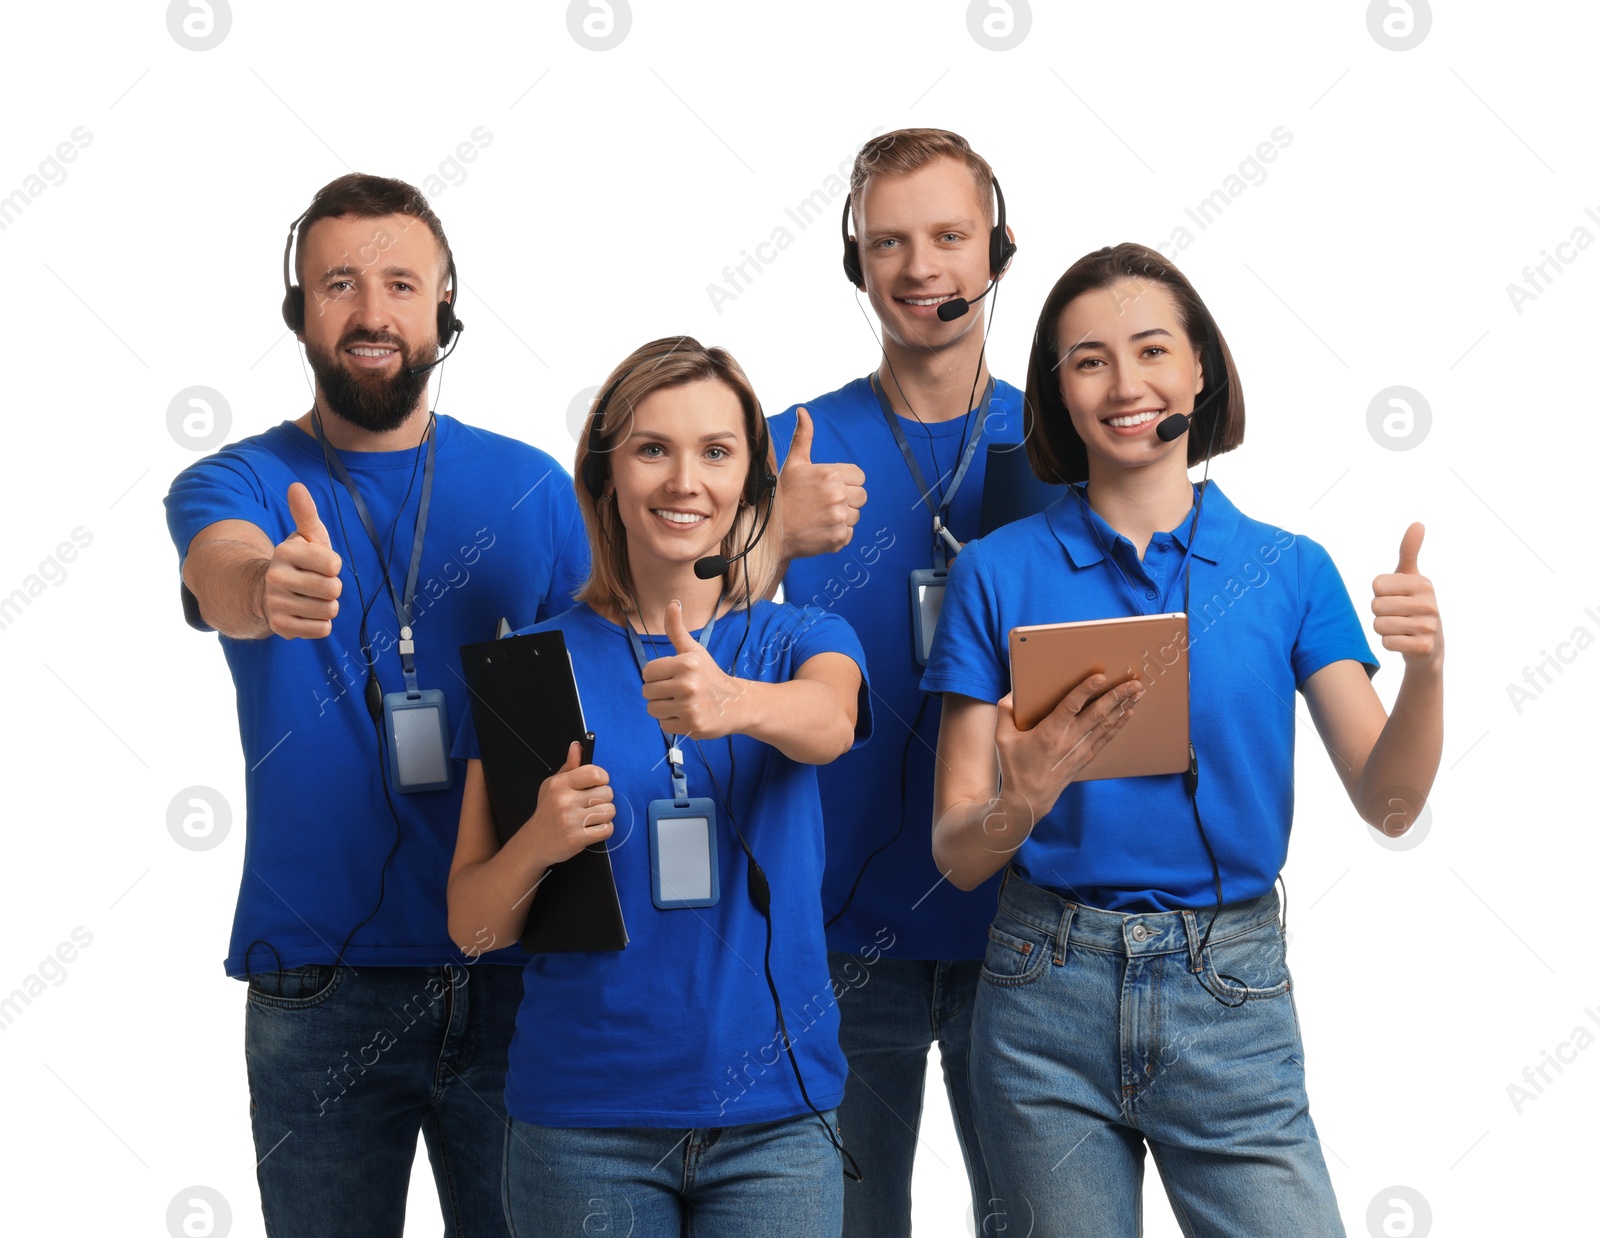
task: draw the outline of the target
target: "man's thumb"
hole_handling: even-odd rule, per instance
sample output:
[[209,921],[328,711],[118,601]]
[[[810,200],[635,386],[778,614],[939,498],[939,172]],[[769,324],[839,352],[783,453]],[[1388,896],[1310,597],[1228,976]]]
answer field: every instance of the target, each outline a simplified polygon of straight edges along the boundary
[[561,773],[570,772],[578,768],[581,762],[582,745],[577,741],[573,741],[570,745],[566,759],[562,767],[556,772]]
[[1402,540],[1396,572],[1400,574],[1419,574],[1418,555],[1423,541],[1425,529],[1421,523],[1413,523],[1408,528]]
[[684,621],[681,602],[674,600],[667,608],[665,619],[665,630],[677,654],[687,653],[698,647],[691,635]]
[[804,464],[810,464],[814,429],[810,416],[805,407],[797,409],[796,427],[787,460],[796,460]]
[[295,531],[306,541],[332,549],[328,532],[319,517],[315,502],[304,483],[296,482],[289,487],[287,494],[290,511],[295,523]]

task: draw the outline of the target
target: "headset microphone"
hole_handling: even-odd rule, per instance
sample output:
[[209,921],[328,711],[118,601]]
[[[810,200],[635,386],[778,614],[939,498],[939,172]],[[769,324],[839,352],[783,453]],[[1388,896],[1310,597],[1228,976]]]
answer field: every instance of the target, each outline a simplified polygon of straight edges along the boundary
[[[1212,390],[1203,397],[1189,414],[1175,413],[1163,418],[1156,427],[1156,434],[1162,442],[1172,442],[1190,430],[1193,418],[1219,394],[1227,388],[1227,384],[1224,380],[1213,385]],[[1214,373],[1227,374],[1218,353],[1214,361]],[[1205,342],[1208,350],[1212,348],[1210,340],[1214,335]],[[1209,329],[1214,332],[1214,327]]]
[[764,469],[756,502],[763,497],[769,497],[768,506],[759,525],[745,548],[733,556],[714,555],[703,557],[695,561],[693,569],[697,579],[707,580],[726,575],[732,564],[745,557],[759,544],[767,529],[775,502],[776,478]]
[[1156,431],[1158,438],[1164,442],[1171,442],[1189,431],[1191,420],[1191,415],[1178,413],[1166,417],[1158,424]]
[[461,333],[464,329],[464,324],[457,318],[453,318],[454,338],[443,354],[431,362],[420,366],[406,367],[405,372],[408,378],[414,378],[427,373],[445,361],[459,344]]
[[984,292],[970,300],[960,297],[956,297],[939,305],[937,309],[937,315],[940,320],[946,322],[952,321],[966,314],[972,304],[982,300],[992,292],[997,285],[997,281],[991,280]]

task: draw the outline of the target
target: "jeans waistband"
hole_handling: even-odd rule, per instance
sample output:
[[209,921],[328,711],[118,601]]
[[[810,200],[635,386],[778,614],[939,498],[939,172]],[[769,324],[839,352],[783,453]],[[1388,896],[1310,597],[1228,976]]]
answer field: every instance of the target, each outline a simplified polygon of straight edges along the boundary
[[[1129,956],[1146,956],[1185,951],[1197,966],[1201,943],[1212,920],[1213,909],[1122,913],[1075,904],[1051,891],[1032,884],[1008,869],[999,894],[997,915],[1010,916],[1053,937],[1058,956],[1067,945]],[[1224,905],[1217,914],[1210,941],[1218,943],[1279,919],[1279,900],[1275,888],[1256,898]]]

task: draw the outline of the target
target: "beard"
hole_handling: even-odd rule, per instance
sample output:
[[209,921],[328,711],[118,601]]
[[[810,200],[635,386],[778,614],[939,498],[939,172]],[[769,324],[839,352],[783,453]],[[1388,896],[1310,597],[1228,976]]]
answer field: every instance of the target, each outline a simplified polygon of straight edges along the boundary
[[[413,350],[397,337],[383,332],[352,331],[340,340],[334,353],[326,352],[307,341],[306,349],[308,361],[329,409],[340,418],[368,432],[380,434],[398,429],[414,410],[428,383],[429,373],[410,375],[408,369],[430,362],[437,353],[436,342],[426,347],[427,357],[420,356],[421,350]],[[401,365],[392,376],[350,369],[340,358],[344,349],[361,344],[392,345],[399,350]]]

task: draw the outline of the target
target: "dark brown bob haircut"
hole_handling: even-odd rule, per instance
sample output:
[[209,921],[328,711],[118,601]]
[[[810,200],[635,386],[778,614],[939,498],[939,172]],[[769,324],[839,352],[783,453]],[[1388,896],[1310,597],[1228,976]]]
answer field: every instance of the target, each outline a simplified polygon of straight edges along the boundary
[[1214,456],[1231,450],[1243,443],[1245,424],[1245,409],[1241,383],[1227,344],[1206,307],[1186,277],[1158,251],[1136,243],[1126,242],[1089,253],[1073,264],[1054,285],[1041,311],[1028,364],[1025,397],[1027,420],[1026,448],[1031,469],[1042,481],[1074,484],[1088,480],[1088,455],[1062,398],[1058,370],[1061,363],[1060,320],[1069,304],[1084,293],[1105,289],[1125,279],[1141,279],[1165,288],[1175,302],[1181,324],[1192,346],[1200,352],[1205,385],[1194,401],[1197,412],[1188,432],[1187,461],[1190,467],[1205,460],[1209,445]]
[[[734,392],[741,404],[745,446],[751,471],[778,474],[761,405],[745,372],[725,349],[705,346],[689,335],[656,339],[634,350],[615,367],[599,390],[579,434],[573,472],[576,499],[587,530],[591,559],[591,576],[574,598],[597,609],[608,606],[624,613],[631,613],[633,584],[626,535],[614,502],[596,498],[587,484],[591,478],[605,494],[610,481],[610,454],[633,433],[633,408],[655,391],[705,380],[718,381]],[[782,499],[775,494],[769,524],[748,555],[728,567],[725,594],[742,607],[747,578],[752,601],[770,599],[782,577]],[[758,523],[763,504],[749,505],[741,498],[739,510],[719,549],[728,559],[744,549]],[[594,463],[590,463],[595,418],[601,401],[609,390]],[[766,459],[755,458],[764,446]]]

